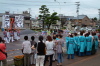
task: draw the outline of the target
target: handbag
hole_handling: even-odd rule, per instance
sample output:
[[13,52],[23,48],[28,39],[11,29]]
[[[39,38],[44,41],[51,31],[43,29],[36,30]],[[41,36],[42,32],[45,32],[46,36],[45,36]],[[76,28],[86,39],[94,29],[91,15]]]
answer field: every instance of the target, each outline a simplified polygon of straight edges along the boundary
[[64,47],[62,47],[63,54],[64,53],[66,52],[66,48]]
[[44,50],[45,56],[46,54],[46,47]]
[[24,54],[23,51],[25,49],[21,49],[22,53],[23,54]]
[[5,57],[8,57],[6,52],[4,52],[0,49],[1,52],[7,56]]

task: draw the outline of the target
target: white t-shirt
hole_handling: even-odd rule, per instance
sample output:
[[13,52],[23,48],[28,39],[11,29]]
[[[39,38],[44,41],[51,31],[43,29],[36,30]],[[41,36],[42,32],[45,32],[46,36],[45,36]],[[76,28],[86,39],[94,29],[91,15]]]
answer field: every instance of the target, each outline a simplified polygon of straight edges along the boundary
[[54,49],[53,51],[54,43],[53,41],[48,42],[50,41],[47,41],[45,42],[46,46],[46,55],[50,55],[54,54]]
[[30,41],[25,41],[22,43],[23,53],[27,53],[30,54],[31,52],[31,45]]

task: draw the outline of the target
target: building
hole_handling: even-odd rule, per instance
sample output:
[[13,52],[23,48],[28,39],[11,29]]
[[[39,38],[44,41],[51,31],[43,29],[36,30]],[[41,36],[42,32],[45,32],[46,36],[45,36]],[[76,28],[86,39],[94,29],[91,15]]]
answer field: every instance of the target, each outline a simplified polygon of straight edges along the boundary
[[42,27],[42,21],[40,20],[36,20],[38,19],[31,18],[31,29],[41,29]]
[[58,19],[56,24],[53,24],[49,27],[52,29],[60,29],[61,27],[61,21],[58,21]]
[[78,17],[74,17],[72,20],[72,23],[77,26],[82,26],[80,27],[85,26],[92,26],[92,22],[90,18],[89,20],[89,17],[86,15],[79,15]]
[[63,16],[59,17],[61,18],[61,25],[62,27],[67,26],[67,25],[69,22],[70,21],[75,17],[73,16]]
[[[0,26],[3,26],[2,25],[2,16],[5,15],[10,15],[10,18],[16,18],[14,17],[20,15],[24,16],[24,21],[23,26],[24,24],[23,28],[20,29],[30,29],[31,22],[30,18],[31,18],[30,12],[29,14],[28,11],[23,11],[23,13],[21,14],[11,14],[10,12],[0,13]],[[2,27],[0,27],[0,28],[1,28]]]

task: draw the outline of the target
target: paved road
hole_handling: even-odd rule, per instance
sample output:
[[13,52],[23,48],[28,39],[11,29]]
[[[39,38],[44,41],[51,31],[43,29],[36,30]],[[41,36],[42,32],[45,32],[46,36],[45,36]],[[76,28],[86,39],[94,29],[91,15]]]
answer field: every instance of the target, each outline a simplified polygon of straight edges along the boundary
[[[86,56],[82,57],[75,56],[75,59],[69,59],[71,60],[66,59],[67,55],[65,53],[64,58],[63,66],[100,66],[100,51],[99,53],[100,49],[98,49],[98,52],[94,55],[90,56]],[[26,35],[21,35],[21,40],[15,41],[13,43],[5,44],[7,45],[7,49],[8,53],[7,51],[8,55],[8,59],[7,57],[8,64],[14,64],[13,63],[13,57],[17,55],[22,55],[21,50],[12,51],[8,51],[10,50],[21,49],[21,45],[24,40],[23,37]],[[30,37],[35,34],[28,34],[29,38],[29,40],[31,40]],[[53,62],[53,66],[56,66],[57,62]],[[37,35],[35,40],[38,41]],[[47,61],[46,66],[49,66]],[[2,33],[0,33],[0,36],[2,36]],[[9,65],[11,66],[13,65]],[[33,66],[34,66],[34,65],[33,64]]]

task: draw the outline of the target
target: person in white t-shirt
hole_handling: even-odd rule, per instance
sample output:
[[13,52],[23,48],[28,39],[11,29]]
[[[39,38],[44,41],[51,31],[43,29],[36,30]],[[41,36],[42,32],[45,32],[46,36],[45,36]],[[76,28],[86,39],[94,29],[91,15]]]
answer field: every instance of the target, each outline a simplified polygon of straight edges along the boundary
[[54,43],[51,36],[47,36],[47,41],[45,42],[46,48],[46,54],[44,64],[45,65],[47,59],[48,61],[48,57],[50,57],[50,61],[49,66],[52,66],[53,55],[54,53],[53,46],[54,48]]
[[25,40],[22,44],[23,51],[24,57],[24,66],[30,66],[30,58],[31,48],[31,44],[29,40],[28,41],[28,36],[25,36],[24,38]]

